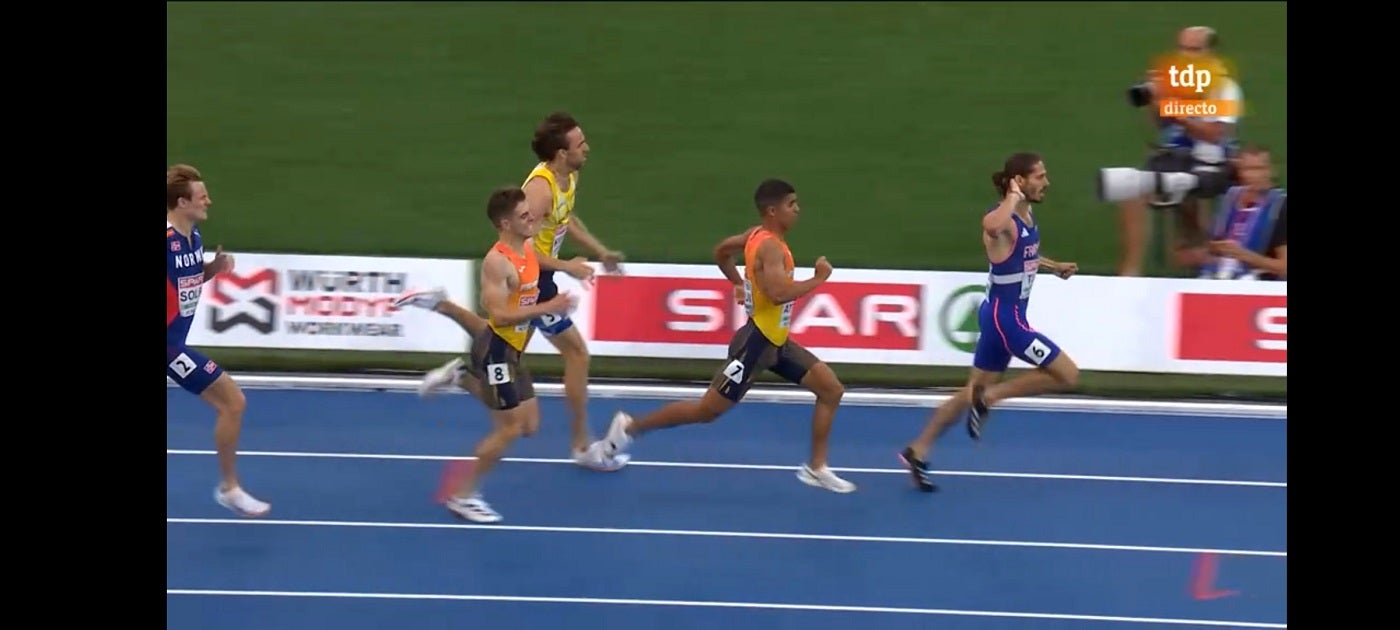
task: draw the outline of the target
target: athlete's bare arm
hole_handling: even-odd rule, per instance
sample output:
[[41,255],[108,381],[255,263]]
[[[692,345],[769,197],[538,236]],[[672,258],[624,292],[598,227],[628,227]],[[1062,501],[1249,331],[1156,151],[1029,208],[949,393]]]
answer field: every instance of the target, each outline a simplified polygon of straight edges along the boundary
[[529,180],[523,188],[528,206],[536,219],[541,220],[549,214],[552,209],[553,200],[549,184],[543,177],[534,177]]
[[481,277],[481,293],[483,306],[492,321],[501,326],[511,326],[526,322],[546,314],[566,311],[567,294],[563,293],[548,302],[526,306],[511,303],[510,296],[519,286],[519,275],[515,267],[508,258],[496,251],[491,251],[483,261]]
[[744,281],[742,276],[738,271],[735,259],[743,250],[750,235],[757,228],[751,228],[742,233],[727,237],[718,243],[714,249],[714,259],[724,276],[734,285],[742,285]]
[[829,276],[831,269],[823,257],[818,260],[814,276],[800,282],[795,282],[787,277],[784,267],[784,255],[777,241],[772,239],[767,239],[760,244],[756,253],[755,268],[755,279],[761,291],[777,304],[794,301],[806,295],[822,284]]
[[612,258],[616,253],[604,246],[588,229],[578,214],[574,213],[570,221],[569,237],[579,243],[589,252],[599,259]]
[[1013,180],[1006,195],[996,209],[984,216],[982,220],[982,227],[987,236],[997,239],[1015,231],[1015,224],[1012,218],[1018,203],[1023,197],[1018,187]]
[[1007,193],[997,208],[983,217],[982,221],[984,246],[990,259],[999,260],[1006,258],[1014,238],[1015,230],[1015,223],[1012,217],[1018,204],[1024,197],[1020,190],[1017,178],[1013,178],[1008,184]]
[[536,253],[536,258],[541,269],[566,273],[573,277],[582,281],[590,279],[595,275],[593,268],[587,264],[587,260],[581,257],[571,259],[567,261],[557,259],[545,254]]

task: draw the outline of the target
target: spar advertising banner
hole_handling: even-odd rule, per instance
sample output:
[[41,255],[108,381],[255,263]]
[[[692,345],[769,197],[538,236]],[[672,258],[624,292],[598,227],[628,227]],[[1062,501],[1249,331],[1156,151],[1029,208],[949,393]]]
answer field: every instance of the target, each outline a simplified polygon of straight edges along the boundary
[[451,299],[465,305],[474,294],[472,274],[475,267],[471,261],[459,260],[352,256],[291,255],[234,252],[236,268],[205,283],[189,339],[189,345],[262,348],[429,352],[464,352],[469,338],[453,321],[435,313],[414,307],[399,311],[390,304],[394,297],[409,288],[445,286]]
[[[1044,273],[1037,278],[1026,318],[1031,326],[1051,337],[1085,370],[1286,376],[1286,282],[1271,282],[1077,276],[1065,281]],[[796,303],[791,336],[828,361],[846,363],[969,366],[979,336],[977,310],[985,290],[985,273],[836,269],[826,284]],[[580,307],[572,316],[594,355],[702,359],[723,359],[730,334],[746,321],[742,306],[734,302],[732,287],[712,265],[629,264],[621,276],[601,276],[587,289],[565,275],[558,280],[562,289],[580,295]],[[555,353],[553,346],[537,335],[528,350],[534,353]],[[806,268],[795,271],[799,280],[813,273]]]
[[[722,359],[732,333],[746,322],[743,306],[735,302],[733,286],[711,265],[627,264],[622,275],[602,275],[601,267],[592,288],[584,289],[571,277],[555,274],[560,288],[581,296],[578,311],[571,316],[589,341],[590,353],[600,356]],[[888,271],[837,269],[824,286],[796,303],[792,321],[792,338],[832,362],[892,364],[926,364],[935,340],[930,336],[931,314],[925,307],[933,298],[919,275],[893,279]],[[556,352],[552,346],[538,334],[527,350],[533,352]],[[798,269],[798,278],[811,273],[811,269]]]

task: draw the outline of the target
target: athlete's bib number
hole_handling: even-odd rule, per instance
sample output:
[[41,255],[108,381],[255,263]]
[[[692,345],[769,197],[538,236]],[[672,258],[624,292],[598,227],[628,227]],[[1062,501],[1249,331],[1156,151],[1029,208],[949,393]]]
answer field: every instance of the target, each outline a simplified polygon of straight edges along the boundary
[[1022,275],[1020,299],[1028,299],[1032,291],[1032,289],[1039,267],[1038,259],[1024,262]]
[[1034,339],[1025,350],[1027,360],[1036,365],[1041,365],[1048,356],[1050,352],[1050,348],[1039,339]]
[[745,366],[740,360],[732,360],[723,370],[724,376],[734,383],[739,384],[743,384],[745,377]]
[[172,370],[181,378],[185,378],[195,371],[196,367],[191,358],[186,353],[180,353],[169,365]]
[[512,378],[509,365],[504,363],[494,363],[486,365],[486,376],[488,384],[494,386],[500,385],[511,382]]
[[555,234],[551,249],[551,257],[556,258],[557,260],[563,242],[568,231],[568,224],[560,224],[555,230]]

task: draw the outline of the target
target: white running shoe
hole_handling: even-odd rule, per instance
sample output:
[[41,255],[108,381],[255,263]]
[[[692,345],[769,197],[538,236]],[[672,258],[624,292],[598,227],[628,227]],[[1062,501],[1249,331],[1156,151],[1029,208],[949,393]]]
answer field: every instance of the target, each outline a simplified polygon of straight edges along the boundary
[[632,417],[625,412],[617,411],[614,416],[603,442],[605,447],[603,454],[609,457],[615,457],[629,447],[633,439],[626,431],[633,421]]
[[270,504],[256,499],[240,487],[235,487],[227,491],[223,490],[217,485],[214,492],[214,498],[218,504],[244,517],[260,517],[266,515],[270,510]]
[[817,470],[804,463],[797,472],[798,479],[808,485],[839,493],[850,493],[856,491],[856,485],[839,477],[827,467]]
[[611,456],[607,454],[607,444],[602,440],[591,443],[585,450],[577,450],[572,453],[574,462],[579,466],[603,472],[613,472],[619,470],[627,465],[631,458],[630,454],[624,453],[617,453]]
[[480,494],[474,494],[468,498],[454,497],[449,498],[444,505],[455,514],[467,520],[478,523],[495,523],[504,519],[499,513],[492,509]]
[[426,397],[438,390],[458,382],[466,363],[460,358],[455,358],[445,364],[426,373],[420,382],[418,388],[418,394],[422,397]]
[[409,305],[429,310],[433,310],[443,301],[447,299],[445,288],[437,287],[432,289],[422,290],[409,290],[399,295],[392,303],[395,308],[402,308]]

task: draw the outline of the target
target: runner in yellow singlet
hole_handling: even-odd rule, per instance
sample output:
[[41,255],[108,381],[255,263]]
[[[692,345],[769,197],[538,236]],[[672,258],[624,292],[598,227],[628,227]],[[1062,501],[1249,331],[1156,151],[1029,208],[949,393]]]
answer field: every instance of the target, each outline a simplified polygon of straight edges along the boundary
[[[548,115],[535,129],[531,147],[539,161],[521,184],[531,209],[541,223],[540,231],[530,240],[537,254],[557,259],[567,234],[603,263],[605,271],[618,272],[624,254],[606,248],[588,230],[574,210],[580,171],[586,162],[590,148],[578,122],[569,113],[558,112]],[[613,462],[604,463],[586,450],[591,438],[587,420],[589,353],[584,339],[569,317],[549,315],[532,322],[559,351],[564,364],[564,390],[571,414],[571,455],[578,465],[601,470],[616,470]],[[455,360],[428,372],[420,386],[420,393],[425,394],[455,381],[461,386],[462,362]],[[468,310],[445,305],[446,314],[474,336],[485,328],[484,320]],[[548,299],[558,292],[552,270],[543,270],[540,279],[541,299]],[[573,258],[571,262],[587,262],[582,258]]]
[[[522,184],[530,207],[542,221],[541,229],[532,240],[537,253],[558,258],[567,236],[602,263],[606,271],[617,272],[623,255],[604,246],[587,228],[575,210],[580,171],[587,161],[590,147],[578,121],[567,112],[554,112],[540,122],[534,133],[531,147],[539,162],[529,173]],[[590,357],[585,340],[570,318],[565,316],[543,316],[532,323],[558,349],[564,364],[564,392],[571,414],[571,454],[577,464],[597,468],[597,460],[585,451],[592,438],[587,419],[588,383]],[[559,291],[552,272],[544,271],[540,278],[541,298],[547,299]]]
[[[855,492],[856,485],[833,474],[827,463],[829,432],[845,388],[830,367],[788,336],[794,303],[827,280],[833,269],[823,256],[814,263],[815,276],[800,282],[793,281],[794,261],[784,237],[797,221],[800,210],[795,189],[786,182],[769,179],[759,185],[753,198],[762,220],[761,224],[743,233],[726,238],[715,247],[715,260],[724,274],[742,294],[749,320],[732,336],[725,364],[716,372],[708,390],[697,400],[673,402],[637,420],[620,411],[614,418],[606,437],[593,445],[607,457],[620,457],[635,437],[659,429],[715,420],[741,401],[761,371],[768,370],[793,383],[804,386],[816,395],[810,459],[797,470],[797,477],[806,484],[841,493]],[[732,258],[742,251],[746,270],[741,277]]]

